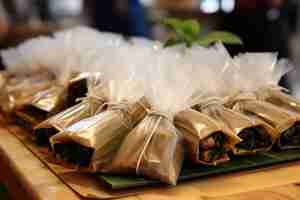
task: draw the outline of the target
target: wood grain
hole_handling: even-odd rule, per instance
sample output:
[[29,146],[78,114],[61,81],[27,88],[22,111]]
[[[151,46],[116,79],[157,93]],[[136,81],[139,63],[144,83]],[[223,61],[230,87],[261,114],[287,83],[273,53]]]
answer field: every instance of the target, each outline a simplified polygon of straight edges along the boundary
[[18,200],[25,199],[32,199],[36,200],[45,199],[53,200],[60,199],[70,199],[79,200],[80,198],[76,195],[53,174],[15,137],[9,133],[6,129],[0,128],[0,177],[3,182],[9,189],[14,199]]

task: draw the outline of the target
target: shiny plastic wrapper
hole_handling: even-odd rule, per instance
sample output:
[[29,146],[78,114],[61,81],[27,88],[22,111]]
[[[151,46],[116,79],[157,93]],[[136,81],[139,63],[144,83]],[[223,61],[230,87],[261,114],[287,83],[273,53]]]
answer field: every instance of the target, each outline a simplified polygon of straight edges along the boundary
[[298,128],[300,117],[300,115],[294,113],[264,101],[248,98],[243,98],[244,94],[240,94],[240,95],[236,97],[232,109],[236,111],[244,114],[249,117],[259,119],[270,125],[275,130],[277,143],[279,148],[284,149],[299,148],[300,141],[299,140],[299,133]]
[[142,175],[154,179],[158,179],[163,182],[175,185],[178,177],[180,173],[183,160],[183,148],[182,141],[177,130],[169,119],[159,114],[152,113],[146,116],[142,122],[138,124],[136,128],[132,130],[124,140],[112,163],[112,169],[110,172],[122,174],[133,174]]
[[13,78],[9,80],[8,80],[3,89],[1,92],[0,103],[1,109],[4,113],[9,114],[13,113],[16,110],[22,109],[25,105],[30,103],[33,99],[35,94],[41,91],[50,87],[52,83],[50,80],[38,80],[34,77],[23,77],[21,78]]
[[76,100],[85,96],[87,92],[86,77],[81,77],[81,79],[76,79],[76,81],[72,81],[72,79],[66,84],[55,84],[53,85],[49,88],[36,94],[34,98],[31,103],[31,106],[35,108],[45,112],[48,113],[48,117],[60,112],[61,111],[76,104]]
[[[300,134],[298,125],[299,123],[299,113],[297,110],[298,101],[292,97],[282,92],[284,89],[277,85],[284,74],[291,70],[291,64],[286,60],[277,61],[277,54],[271,53],[246,53],[238,55],[234,59],[234,66],[232,67],[235,71],[232,86],[227,87],[230,88],[236,88],[235,90],[241,92],[236,97],[238,104],[234,107],[238,110],[252,114],[268,123],[276,129],[278,133],[277,138],[278,138],[277,143],[281,149],[300,148]],[[242,81],[243,81],[243,84],[237,84]]]
[[198,104],[195,108],[200,111],[200,112],[209,116],[216,120],[217,122],[225,127],[227,127],[231,130],[233,134],[239,137],[242,140],[233,146],[233,150],[234,154],[238,155],[243,154],[255,153],[259,151],[267,151],[271,149],[276,140],[276,130],[266,123],[261,120],[253,118],[241,113],[237,112],[225,107],[222,101],[217,99],[211,99],[203,102],[205,104]]
[[[181,170],[184,157],[183,150],[183,139],[179,130],[173,124],[175,114],[181,111],[189,108],[189,99],[195,91],[195,89],[188,78],[187,68],[182,67],[181,65],[185,58],[179,49],[175,48],[166,50],[156,49],[151,62],[153,66],[146,69],[146,80],[147,89],[145,95],[151,106],[151,110],[148,110],[148,114],[141,123],[126,136],[111,165],[107,172],[111,173],[120,174],[141,175],[150,179],[159,180],[164,183],[175,185]],[[177,67],[171,71],[167,66]]]
[[296,113],[300,114],[300,100],[288,94],[286,90],[284,88],[276,87],[268,86],[270,87],[261,88],[256,91],[256,94],[259,99],[268,102],[277,106],[283,108],[292,112],[296,112]]
[[[146,108],[149,107],[147,102],[144,97],[144,89],[140,82],[140,77],[136,75],[138,70],[142,70],[139,65],[135,64],[127,54],[131,48],[131,44],[119,41],[115,42],[110,42],[116,45],[116,48],[109,48],[103,52],[105,55],[98,56],[96,60],[93,61],[95,68],[100,70],[103,78],[104,89],[102,98],[106,101],[98,110],[103,112],[98,112],[93,116],[82,120],[68,127],[64,130],[51,138],[51,144],[56,154],[57,154],[68,162],[86,166],[92,171],[101,171],[107,165],[109,165],[122,140],[129,131],[133,129],[135,125],[143,119],[146,114]],[[89,152],[89,156],[79,156],[79,158],[72,157],[73,154],[65,153],[69,149],[69,145],[77,146],[79,152],[86,152],[85,149]],[[83,157],[87,158],[85,162],[81,162]],[[121,46],[118,44],[124,44]]]
[[[192,47],[187,53],[189,58],[194,64],[191,65],[191,78],[198,87],[198,92],[192,96],[193,108],[214,121],[216,125],[212,125],[212,131],[216,127],[223,132],[223,135],[227,134],[236,140],[225,148],[221,148],[215,143],[216,137],[212,134],[205,142],[210,144],[208,145],[204,144],[210,148],[209,152],[205,151],[205,154],[215,155],[215,149],[219,149],[220,161],[224,161],[229,160],[222,158],[222,152],[225,156],[227,151],[232,151],[236,154],[242,154],[255,153],[256,151],[269,150],[274,142],[272,129],[266,124],[249,118],[241,113],[235,112],[225,107],[224,104],[227,98],[226,90],[228,89],[226,86],[228,81],[232,79],[232,69],[228,67],[232,65],[232,59],[223,45],[217,44],[208,49],[200,47]],[[263,135],[267,140],[266,144],[258,144],[258,140],[254,136],[257,135]],[[225,144],[230,144],[228,138]],[[214,162],[206,162],[212,164],[217,160],[211,160]],[[219,136],[217,140],[222,140]],[[200,55],[203,59],[199,60]],[[202,134],[197,132],[193,134]],[[195,140],[195,144],[199,143]],[[212,151],[214,153],[208,153]]]
[[59,132],[64,130],[69,126],[85,118],[90,117],[95,114],[98,110],[100,106],[101,106],[105,103],[105,99],[103,97],[103,86],[101,83],[101,77],[99,73],[92,74],[88,78],[88,90],[87,97],[83,98],[81,102],[53,116],[44,121],[35,127],[34,131],[37,138],[37,142],[42,145],[49,143],[49,138]]
[[[174,121],[175,125],[180,131],[183,135],[187,149],[187,155],[190,161],[197,164],[216,165],[220,163],[224,162],[229,161],[228,152],[233,149],[234,145],[240,142],[240,138],[234,135],[231,130],[221,124],[214,119],[205,114],[203,114],[195,110],[191,109],[184,111],[180,112],[175,116]],[[224,139],[220,145],[219,139]]]
[[[75,164],[79,166],[87,167],[89,171],[93,172],[100,171],[108,165],[109,165],[126,134],[139,122],[146,116],[146,108],[149,107],[144,99],[130,105],[121,103],[119,104],[109,106],[106,111],[100,113],[88,118],[86,118],[68,127],[63,131],[50,138],[52,148],[57,155],[67,162]],[[69,150],[70,145],[77,145],[77,150],[69,154],[65,152]],[[89,149],[89,155],[84,154],[84,149]]]
[[278,85],[282,77],[287,73],[293,69],[292,65],[289,61],[284,59],[278,60],[277,55],[273,53],[248,53],[246,54],[242,54],[234,58],[234,60],[237,66],[237,76],[239,79],[243,79],[245,75],[249,79],[248,84],[250,88],[247,88],[255,92],[256,95],[259,100],[263,100],[290,111],[300,113],[300,101],[294,97],[288,94],[288,90]]

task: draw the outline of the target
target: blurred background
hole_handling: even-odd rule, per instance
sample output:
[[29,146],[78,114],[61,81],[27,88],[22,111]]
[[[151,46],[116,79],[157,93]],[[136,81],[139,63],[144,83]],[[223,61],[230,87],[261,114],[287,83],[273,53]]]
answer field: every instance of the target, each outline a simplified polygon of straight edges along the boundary
[[159,22],[165,17],[194,18],[200,21],[204,31],[217,30],[223,30],[230,31],[240,36],[244,42],[244,46],[227,46],[233,56],[240,52],[250,51],[261,52],[270,51],[277,52],[280,57],[290,58],[296,66],[294,71],[290,72],[281,82],[282,85],[290,89],[294,95],[300,98],[300,34],[297,29],[300,25],[300,10],[298,0],[60,0],[0,0],[0,48],[5,48],[13,46],[29,38],[41,35],[47,35],[59,30],[79,25],[87,25],[102,31],[108,31],[120,33],[126,36],[138,36],[161,40],[165,40],[170,33],[161,26]]

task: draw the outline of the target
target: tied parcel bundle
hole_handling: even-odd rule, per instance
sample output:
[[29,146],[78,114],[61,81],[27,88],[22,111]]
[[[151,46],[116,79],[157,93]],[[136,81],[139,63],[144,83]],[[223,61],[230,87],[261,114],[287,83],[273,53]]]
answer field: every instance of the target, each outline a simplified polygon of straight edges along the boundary
[[[90,74],[85,71],[89,71],[85,65],[89,65],[99,51],[96,47],[101,46],[103,52],[103,46],[112,45],[113,42],[121,40],[121,37],[113,34],[104,33],[100,33],[94,30],[84,27],[77,27],[72,29],[56,33],[54,38],[50,45],[46,47],[49,53],[43,57],[43,61],[56,75],[56,82],[49,88],[36,94],[30,105],[27,106],[22,112],[29,113],[39,120],[36,122],[41,122],[47,118],[78,103],[77,99],[85,96],[87,92],[87,79]],[[110,40],[112,36],[115,40]],[[60,51],[60,55],[56,53]],[[37,123],[33,123],[35,126]],[[101,44],[102,42],[106,45]]]
[[106,94],[103,95],[107,102],[100,107],[98,112],[93,116],[84,119],[68,127],[64,130],[50,138],[52,148],[55,154],[66,162],[79,166],[80,170],[87,170],[91,172],[102,171],[104,167],[109,165],[121,143],[128,132],[133,129],[135,125],[143,119],[146,114],[146,109],[150,107],[144,97],[144,89],[139,80],[137,70],[142,69],[132,62],[132,57],[127,53],[132,51],[131,45],[124,43],[118,47],[110,51],[106,55],[99,59],[99,64],[106,67],[102,69],[102,71]]
[[51,80],[42,79],[44,80],[38,79],[40,78],[36,76],[26,77],[22,77],[18,76],[17,78],[11,78],[6,82],[1,91],[0,99],[1,103],[1,111],[9,115],[13,114],[14,111],[23,108],[24,105],[31,102],[35,94],[36,93],[50,87],[51,83]]
[[[219,44],[209,49],[205,49],[200,47],[194,47],[188,51],[189,60],[194,61],[192,73],[191,77],[198,86],[200,92],[193,101],[193,108],[198,111],[214,120],[215,125],[207,125],[201,127],[212,127],[211,129],[203,128],[199,133],[195,132],[193,139],[189,139],[195,144],[194,151],[199,151],[197,159],[199,163],[210,164],[216,164],[230,160],[229,159],[228,152],[233,151],[233,153],[238,155],[243,154],[253,153],[271,148],[274,142],[273,131],[271,127],[264,123],[258,120],[254,120],[240,113],[230,110],[223,105],[226,99],[223,93],[223,88],[226,82],[224,78],[229,63],[231,58],[224,47]],[[185,123],[181,123],[182,129],[190,130]],[[199,54],[203,58],[201,63],[198,58]],[[198,135],[198,140],[194,139]],[[260,138],[264,138],[263,143]],[[193,133],[190,131],[189,136]],[[197,154],[193,153],[195,157]],[[194,125],[193,127],[198,127]]]
[[145,84],[147,87],[145,95],[151,106],[151,109],[148,109],[146,117],[126,136],[113,160],[112,165],[105,172],[117,174],[122,174],[141,175],[150,179],[159,180],[164,183],[176,185],[182,166],[183,158],[183,144],[182,137],[177,129],[174,125],[173,120],[175,114],[180,111],[188,109],[190,106],[188,102],[189,97],[193,94],[194,90],[187,75],[182,68],[175,66],[181,64],[182,56],[174,49],[157,49],[152,58],[148,63],[153,63],[148,68],[143,70],[150,70],[146,73]]
[[[266,77],[271,76],[273,68],[275,63],[272,64],[274,58],[274,54],[255,54],[245,53],[247,54],[242,54],[234,58],[233,67],[236,75],[229,88],[238,92],[227,101],[227,106],[231,107],[234,110],[242,113],[253,119],[264,121],[264,122],[269,124],[275,131],[275,135],[276,141],[280,149],[300,148],[299,132],[297,128],[300,117],[297,113],[270,103],[264,100],[263,95],[259,94],[261,92],[260,89],[266,86]],[[261,67],[260,63],[271,63],[266,67]],[[234,92],[230,91],[229,93],[233,94]],[[243,84],[240,84],[242,80]]]
[[[90,36],[89,30],[84,37],[81,33],[81,28],[75,28],[73,29],[57,33],[48,49],[49,53],[46,57],[44,62],[46,62],[56,76],[56,82],[49,88],[36,94],[34,99],[28,106],[26,112],[31,111],[42,114],[42,119],[46,119],[48,117],[76,104],[76,98],[84,97],[87,92],[87,81],[88,73],[82,72],[83,66],[82,56],[89,55],[88,50],[84,52],[78,50],[79,46],[78,41],[84,42],[82,38]],[[58,55],[57,52],[61,52]]]
[[[49,144],[49,138],[60,131],[62,131],[69,126],[85,118],[93,116],[101,105],[106,102],[105,95],[105,87],[101,80],[102,75],[97,71],[103,71],[102,68],[106,66],[105,59],[108,54],[108,52],[112,54],[124,41],[120,36],[108,33],[99,33],[83,27],[78,28],[69,30],[74,34],[83,35],[89,35],[89,37],[85,39],[84,45],[80,45],[80,48],[74,48],[79,52],[75,54],[79,59],[78,66],[82,72],[90,73],[87,79],[88,92],[86,97],[76,100],[82,100],[82,102],[71,107],[49,118],[38,125],[34,128],[35,134],[37,138],[37,142],[42,145]],[[56,34],[64,36],[65,32]]]
[[[66,52],[61,57],[62,62],[58,61],[57,65],[62,67],[69,66],[68,74],[72,77],[67,83],[66,95],[67,93],[65,108],[68,108],[76,104],[78,99],[84,97],[87,92],[88,88],[87,83],[90,73],[94,72],[96,73],[101,72],[101,67],[99,63],[93,63],[96,61],[107,54],[110,50],[116,48],[123,43],[123,38],[119,35],[111,33],[99,32],[93,29],[84,26],[80,26],[68,30],[56,33],[55,37],[58,43],[62,43],[66,45],[63,46],[63,52]],[[97,67],[97,70],[94,68]],[[94,65],[98,64],[98,66]]]
[[44,145],[49,144],[49,138],[54,135],[75,123],[85,118],[93,116],[97,111],[99,107],[105,103],[105,101],[103,93],[104,87],[102,84],[101,77],[100,73],[94,73],[87,78],[88,83],[88,90],[87,97],[83,98],[81,102],[53,116],[44,121],[38,125],[34,128],[34,132],[36,137],[37,144]]
[[29,40],[15,48],[8,49],[8,50],[1,51],[1,56],[7,69],[5,74],[2,74],[5,80],[2,86],[0,101],[1,101],[1,110],[8,114],[13,112],[17,109],[21,108],[32,100],[35,94],[40,91],[50,87],[51,84],[54,78],[54,76],[45,65],[41,62],[41,58],[46,52],[45,47],[53,41],[49,38],[45,37],[38,38]]

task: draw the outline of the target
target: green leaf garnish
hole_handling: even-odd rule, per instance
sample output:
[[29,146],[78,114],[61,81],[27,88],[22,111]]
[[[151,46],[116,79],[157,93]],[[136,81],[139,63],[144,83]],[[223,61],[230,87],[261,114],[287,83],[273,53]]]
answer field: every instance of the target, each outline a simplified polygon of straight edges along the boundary
[[170,47],[175,45],[181,42],[180,41],[180,40],[176,38],[172,38],[168,39],[164,44],[165,49],[166,47]]
[[176,35],[166,41],[164,46],[169,47],[174,46],[179,44],[183,44],[187,47],[191,47],[193,44],[197,44],[201,46],[207,47],[213,43],[218,42],[222,42],[226,44],[242,44],[242,40],[236,35],[228,32],[220,31],[213,32],[206,35],[205,36],[201,35],[201,27],[198,21],[196,20],[188,19],[190,20],[182,20],[175,18],[167,18],[162,21],[163,25],[168,28],[174,31],[175,34]]
[[184,33],[190,36],[195,36],[195,37],[199,35],[201,30],[200,23],[199,25],[198,21],[194,20],[186,20],[182,22],[182,27],[180,28],[182,28]]
[[164,46],[167,47],[174,46],[178,44],[184,44],[188,47],[190,47],[196,40],[197,42],[200,32],[201,28],[199,23],[195,20],[181,20],[174,18],[167,18],[163,20],[162,24],[168,28],[169,28],[175,32],[175,37],[171,38],[172,39],[167,40]]
[[202,46],[207,47],[211,44],[217,42],[221,42],[227,44],[235,44],[240,45],[242,44],[242,40],[237,36],[236,35],[229,32],[219,31],[215,31],[217,32],[212,32],[205,36],[198,39],[197,43]]

